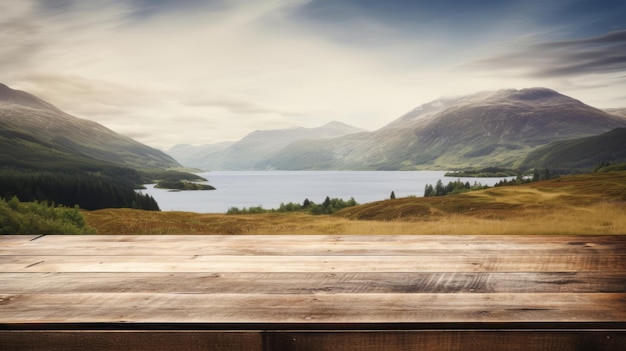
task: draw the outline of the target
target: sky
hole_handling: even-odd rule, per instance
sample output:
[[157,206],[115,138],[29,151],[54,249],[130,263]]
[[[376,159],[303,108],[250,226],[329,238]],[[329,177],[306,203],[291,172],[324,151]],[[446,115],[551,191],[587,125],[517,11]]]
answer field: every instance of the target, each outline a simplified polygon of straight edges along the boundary
[[13,88],[27,91],[78,117],[90,119],[151,146],[166,150],[177,144],[203,144],[238,140],[254,130],[320,126],[333,120],[370,130],[378,129],[416,107],[440,97],[465,95],[481,91],[513,88],[548,87],[599,108],[626,107],[626,1],[584,0],[384,0],[0,0],[0,82]]

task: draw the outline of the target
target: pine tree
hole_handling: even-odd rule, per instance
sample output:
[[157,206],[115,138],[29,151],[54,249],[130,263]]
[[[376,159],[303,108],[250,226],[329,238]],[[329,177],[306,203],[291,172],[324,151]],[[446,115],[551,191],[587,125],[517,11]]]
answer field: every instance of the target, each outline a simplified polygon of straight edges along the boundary
[[322,206],[325,208],[326,208],[330,207],[331,203],[330,198],[327,196],[324,201]]
[[431,184],[427,184],[425,187],[424,193],[424,197],[428,197],[435,196],[435,192],[433,187]]
[[437,196],[441,196],[445,195],[445,188],[441,180],[438,180],[435,187],[435,195]]

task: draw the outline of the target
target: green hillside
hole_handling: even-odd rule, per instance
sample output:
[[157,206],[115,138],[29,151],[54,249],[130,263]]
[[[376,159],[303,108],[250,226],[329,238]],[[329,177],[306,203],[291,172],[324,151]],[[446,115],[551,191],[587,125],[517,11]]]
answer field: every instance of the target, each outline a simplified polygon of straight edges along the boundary
[[[15,141],[23,140],[42,145],[49,149],[53,149],[57,153],[61,153],[75,157],[88,158],[133,168],[140,169],[182,167],[174,159],[160,151],[147,146],[127,137],[118,134],[94,122],[77,118],[55,110],[43,110],[35,109],[0,101],[0,126],[2,133],[2,137]],[[36,148],[31,151],[35,153],[43,150]]]
[[0,198],[9,199],[16,197],[21,201],[48,201],[70,207],[77,205],[86,209],[94,209],[112,207],[126,207],[158,211],[158,205],[154,199],[136,192],[136,188],[159,177],[169,167],[181,167],[176,161],[162,152],[142,144],[130,138],[118,134],[96,123],[69,115],[46,102],[26,92],[14,90],[0,83]]
[[588,137],[556,142],[543,146],[528,154],[521,164],[521,168],[542,168],[567,169],[590,170],[602,162],[621,163],[626,161],[626,128],[618,128],[611,131],[595,136]]

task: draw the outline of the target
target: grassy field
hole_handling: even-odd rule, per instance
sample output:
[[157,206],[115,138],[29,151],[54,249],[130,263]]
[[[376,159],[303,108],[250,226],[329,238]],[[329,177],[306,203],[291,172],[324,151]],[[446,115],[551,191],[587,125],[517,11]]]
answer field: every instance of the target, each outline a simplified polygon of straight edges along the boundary
[[202,214],[183,212],[158,212],[124,209],[110,209],[84,212],[88,224],[100,234],[626,234],[626,171],[599,174],[588,174],[571,176],[517,186],[499,187],[457,195],[423,198],[402,198],[371,203],[345,209],[333,215],[316,216],[303,213],[277,213],[246,215]]

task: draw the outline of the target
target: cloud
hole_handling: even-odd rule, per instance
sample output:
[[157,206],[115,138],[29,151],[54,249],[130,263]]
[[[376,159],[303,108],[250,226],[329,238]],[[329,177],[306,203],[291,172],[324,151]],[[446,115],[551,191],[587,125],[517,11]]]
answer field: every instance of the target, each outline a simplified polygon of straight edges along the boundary
[[21,66],[30,60],[31,53],[40,51],[46,44],[38,39],[42,28],[28,20],[24,20],[32,10],[28,1],[20,2],[5,3],[0,3],[0,44],[0,67],[13,67],[17,61]]
[[546,56],[550,58],[550,66],[545,66],[536,73],[540,76],[565,76],[604,73],[613,73],[626,71],[626,30],[612,32],[598,37],[579,40],[547,43],[539,44],[535,51],[544,52]]
[[97,119],[101,122],[112,119],[129,112],[136,108],[157,103],[158,92],[119,83],[73,75],[63,75],[35,72],[18,76],[22,83],[14,87],[28,92],[48,101],[54,102],[67,112],[79,116],[89,116]]
[[193,97],[193,96],[181,102],[184,105],[195,107],[211,107],[224,109],[231,113],[240,114],[274,114],[288,116],[294,116],[302,114],[296,112],[283,110],[275,108],[269,108],[253,102],[242,99],[215,96],[211,97]]
[[466,67],[480,70],[498,72],[502,71],[539,78],[548,77],[570,77],[594,74],[623,73],[626,69],[626,29],[607,33],[601,36],[576,40],[545,42],[534,42],[526,43],[509,51],[508,53],[471,62]]
[[[2,43],[0,54],[3,63],[0,67],[0,74],[10,77],[16,72],[20,73],[32,70],[49,71],[55,73],[60,70],[77,70],[86,62],[98,60],[98,55],[102,50],[89,51],[84,49],[92,48],[111,32],[127,22],[128,16],[132,11],[127,5],[113,1],[66,1],[42,2],[31,0],[11,1],[9,5],[4,5],[6,12],[0,11],[0,37]],[[61,8],[52,6],[52,4],[62,6]]]
[[[7,85],[30,92],[72,114],[96,121],[150,145],[166,147],[179,143],[201,143],[239,139],[254,130],[296,126],[313,127],[337,120],[373,131],[418,105],[444,95],[460,95],[482,90],[543,85],[581,89],[590,97],[615,98],[623,84],[611,78],[623,70],[624,30],[606,30],[623,22],[623,5],[609,7],[604,0],[576,0],[583,10],[557,2],[509,0],[473,3],[457,0],[428,1],[328,0],[183,0],[174,2],[162,0],[20,0],[0,3],[0,76]],[[606,35],[584,34],[588,29],[603,30]]]

